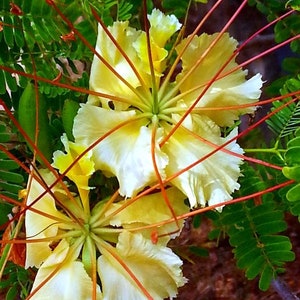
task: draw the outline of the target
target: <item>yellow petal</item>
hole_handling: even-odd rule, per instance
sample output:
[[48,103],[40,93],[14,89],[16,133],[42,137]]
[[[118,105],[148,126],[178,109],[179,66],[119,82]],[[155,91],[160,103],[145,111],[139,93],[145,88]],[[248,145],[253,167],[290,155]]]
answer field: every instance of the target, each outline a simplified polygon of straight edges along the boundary
[[[86,272],[81,261],[76,261],[72,254],[69,258],[70,250],[69,244],[64,239],[57,246],[51,255],[39,269],[33,284],[32,292],[41,285],[41,288],[29,299],[38,300],[51,300],[55,299],[66,300],[72,299],[85,300],[91,300],[93,292],[93,284],[91,279]],[[99,286],[97,284],[96,290],[97,300],[103,299]],[[54,277],[50,278],[54,271],[55,273]],[[57,267],[58,271],[56,273]]]
[[[168,51],[161,47],[160,47],[151,40],[151,58],[155,73],[156,78],[157,77],[161,77],[163,75],[162,72],[164,69],[164,65],[162,64],[163,60],[167,57],[168,53]],[[146,35],[143,31],[143,33],[136,41],[133,45],[133,46],[137,53],[140,59],[144,69],[150,77],[150,73],[151,75],[149,60],[147,42]]]
[[[133,91],[123,82],[95,55],[92,64],[90,78],[90,89],[94,91],[105,93],[111,95],[128,98],[129,99],[137,99],[137,97]],[[127,61],[108,36],[100,24],[98,27],[98,35],[95,49],[115,71],[117,73],[125,79],[131,87],[136,88],[142,85],[138,78]],[[140,60],[136,53],[136,52],[132,45],[140,35],[142,32],[130,27],[128,22],[116,22],[107,28],[119,45],[138,70],[143,78],[148,77],[140,67]],[[115,101],[114,104],[116,109],[120,110],[128,108],[128,104]],[[105,98],[101,98],[102,106],[108,108],[108,100]]]
[[[173,216],[171,211],[161,193],[162,192],[157,192],[143,197],[134,202],[118,213],[110,219],[110,224],[114,226],[122,226],[126,228],[153,224],[171,219]],[[168,199],[167,200],[172,208],[176,216],[179,216],[189,211],[189,207],[184,202],[186,196],[176,188],[173,187],[166,190]],[[166,234],[178,231],[178,235],[183,225],[183,221],[179,221],[178,223],[180,227],[179,229],[175,222],[174,222],[148,230],[150,231],[157,230],[159,234]],[[111,209],[107,211],[106,216],[125,205],[128,200],[124,200],[112,205]]]
[[[230,58],[236,49],[237,41],[230,37],[227,33],[223,34],[214,46],[210,49],[208,53],[205,53],[210,47],[213,42],[219,37],[219,33],[211,35],[203,34],[200,36],[195,36],[182,56],[182,63],[183,71],[176,77],[176,82],[179,83],[187,73],[195,67],[194,71],[180,84],[180,92],[192,91],[183,97],[183,99],[189,107],[197,98],[213,78]],[[200,112],[201,114],[209,116],[214,122],[220,126],[231,126],[236,119],[242,114],[251,113],[256,109],[252,107],[228,109],[225,107],[230,106],[253,103],[257,102],[260,96],[262,84],[261,75],[259,74],[247,81],[246,79],[247,71],[238,68],[237,70],[227,75],[220,79],[214,81],[199,102],[196,107],[210,107],[213,109]],[[230,70],[238,66],[233,57],[220,75],[221,76]],[[176,49],[179,54],[186,44],[187,40],[186,38]],[[215,107],[224,107],[224,110],[214,110]],[[197,65],[198,59],[201,62]]]
[[[172,184],[181,190],[189,199],[191,207],[217,204],[222,203],[232,198],[230,194],[239,187],[237,180],[240,175],[240,169],[241,159],[219,150],[211,156],[172,180]],[[181,128],[176,131],[162,149],[169,155],[169,163],[166,169],[167,176],[171,176],[194,163],[214,150],[219,145],[221,145],[238,133],[235,129],[227,138],[221,138],[217,133],[216,128],[209,130],[209,122],[213,122],[203,115],[197,120],[199,127],[197,132],[194,127],[194,132],[199,134],[199,136],[209,141],[216,146],[210,146],[207,142],[196,139],[194,135]],[[242,154],[242,150],[236,142],[233,142],[226,147],[226,149],[238,154]]]
[[[107,28],[114,38],[118,46],[111,40],[103,28],[99,24],[97,41],[95,49],[101,58],[95,55],[92,63],[90,79],[90,89],[99,92],[107,94],[109,97],[99,97],[103,107],[109,108],[109,102],[112,101],[116,110],[125,110],[133,103],[139,103],[139,96],[134,90],[143,87],[146,91],[150,89],[152,84],[146,34],[145,32],[130,27],[128,22],[113,22],[115,23]],[[164,61],[168,54],[164,47],[167,41],[181,26],[177,19],[174,15],[167,16],[158,10],[154,9],[148,17],[150,24],[150,37],[152,60],[156,78],[161,77],[165,66]],[[109,95],[124,98],[123,102],[110,99]],[[89,96],[89,103],[95,103],[97,97]],[[130,66],[129,60],[134,67]],[[123,54],[119,50],[121,47]]]
[[[68,141],[66,134],[61,137],[61,140],[64,145],[66,153],[58,150],[53,153],[53,167],[58,168],[61,174],[65,172],[69,167],[78,157],[82,153],[86,150],[86,147],[79,144]],[[77,186],[79,188],[87,190],[91,188],[88,185],[88,181],[90,177],[94,172],[94,164],[91,158],[92,153],[89,150],[84,156],[80,158],[72,168],[67,172],[66,176],[74,182]]]
[[[151,58],[154,68],[156,77],[159,77],[163,75],[162,73],[165,67],[164,60],[168,56],[168,51],[164,49],[165,45],[167,41],[176,31],[180,29],[181,25],[178,20],[174,15],[164,15],[160,10],[154,9],[148,17],[150,25],[150,31],[149,29],[151,48]],[[141,60],[141,65],[146,72],[150,75],[150,68],[146,35],[144,31],[137,39],[133,45],[133,46]]]
[[[28,209],[25,215],[26,239],[29,240],[48,238],[55,237],[58,231],[59,223],[56,218],[66,221],[66,217],[57,210],[55,204],[55,199],[47,192],[44,196],[37,201],[32,207],[33,208],[49,215],[49,217],[43,215],[41,213],[32,211]],[[40,242],[26,243],[26,260],[25,267],[27,268],[33,266],[39,267],[40,265],[52,252],[52,251],[49,245],[52,243],[51,239],[44,242]],[[34,179],[30,177],[28,187],[29,191],[27,199],[27,205],[29,205],[35,201],[38,197],[46,191],[46,188]],[[47,170],[39,170],[39,174],[49,187],[55,180],[55,176]],[[51,190],[55,191],[55,187]]]
[[[119,240],[116,247],[116,253],[120,259],[131,271],[144,288],[151,296],[154,299],[162,299],[170,297],[175,297],[177,293],[177,288],[184,285],[186,281],[182,274],[181,268],[182,262],[169,248],[158,245],[154,245],[151,241],[146,239],[140,234],[133,234],[128,232],[124,232],[119,235]],[[133,279],[117,260],[111,256],[109,252],[105,252],[98,260],[98,268],[103,286],[103,294],[105,299],[124,300],[136,300],[149,299],[141,290]]]
[[150,36],[155,43],[156,44],[160,47],[163,48],[165,45],[168,39],[177,31],[181,28],[181,25],[175,15],[166,15],[157,9],[154,9],[150,15],[148,15],[148,19],[150,23]]

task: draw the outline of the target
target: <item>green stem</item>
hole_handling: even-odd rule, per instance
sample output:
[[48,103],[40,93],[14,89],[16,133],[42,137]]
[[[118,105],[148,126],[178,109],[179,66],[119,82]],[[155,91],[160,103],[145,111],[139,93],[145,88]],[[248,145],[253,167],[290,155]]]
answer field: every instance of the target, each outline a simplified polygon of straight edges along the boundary
[[272,153],[277,154],[284,153],[287,151],[284,149],[268,148],[261,148],[259,149],[255,148],[251,148],[249,149],[245,149],[243,150],[247,153]]
[[282,161],[283,159],[282,154],[283,154],[287,151],[284,149],[279,149],[276,147],[272,148],[266,148],[254,149],[256,148],[244,149],[245,154],[246,153],[269,153],[277,155]]

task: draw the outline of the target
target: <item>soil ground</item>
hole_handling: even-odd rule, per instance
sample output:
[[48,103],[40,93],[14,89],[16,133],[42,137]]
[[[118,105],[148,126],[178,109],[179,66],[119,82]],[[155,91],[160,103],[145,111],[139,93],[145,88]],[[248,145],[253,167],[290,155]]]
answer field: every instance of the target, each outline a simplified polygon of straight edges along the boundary
[[174,244],[183,250],[190,245],[208,248],[209,252],[208,257],[202,257],[194,255],[189,255],[188,259],[184,260],[183,270],[185,277],[189,280],[187,284],[179,290],[179,295],[177,299],[182,300],[224,300],[228,299],[233,300],[290,300],[300,298],[300,225],[297,218],[292,216],[287,216],[288,230],[284,233],[290,237],[296,257],[295,261],[290,263],[286,264],[286,272],[281,275],[279,280],[284,283],[295,296],[280,296],[272,286],[265,292],[259,290],[258,285],[258,280],[247,281],[242,270],[237,269],[235,260],[232,252],[232,248],[229,244],[228,239],[221,240],[218,245],[214,242],[207,240],[207,233],[212,229],[209,220],[203,219],[200,228],[194,229],[188,221],[184,229],[179,238],[174,241]]

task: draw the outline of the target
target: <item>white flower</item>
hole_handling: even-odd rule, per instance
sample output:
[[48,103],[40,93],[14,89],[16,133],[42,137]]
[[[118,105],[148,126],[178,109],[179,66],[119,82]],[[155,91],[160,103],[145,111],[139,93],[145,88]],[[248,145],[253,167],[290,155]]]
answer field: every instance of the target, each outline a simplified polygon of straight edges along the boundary
[[[108,29],[116,42],[112,42],[100,25],[96,48],[99,55],[94,57],[90,78],[90,89],[104,94],[100,97],[90,95],[87,104],[83,104],[75,118],[73,132],[76,141],[86,146],[97,144],[92,150],[96,169],[100,169],[110,176],[114,175],[118,178],[121,194],[126,197],[132,197],[148,186],[158,183],[159,176],[161,180],[172,178],[171,183],[188,196],[191,206],[222,203],[231,198],[230,194],[239,187],[237,180],[240,175],[240,167],[242,150],[235,140],[212,155],[214,151],[236,135],[236,130],[226,137],[222,137],[220,127],[232,126],[241,114],[252,113],[255,108],[242,106],[246,104],[253,104],[258,101],[262,84],[261,76],[257,75],[246,81],[247,71],[241,69],[236,63],[234,52],[238,43],[227,34],[203,35],[185,38],[175,47],[181,61],[182,69],[172,83],[168,74],[169,54],[165,47],[167,41],[181,26],[174,16],[167,16],[155,9],[148,18],[150,23],[149,38],[150,44],[148,48],[146,33],[130,27],[127,22],[116,22]],[[150,46],[151,58],[148,52]]]
[[[185,196],[173,187],[166,192],[171,209],[167,205],[165,200],[160,192],[141,197],[131,204],[126,199],[115,203],[110,203],[108,199],[101,199],[90,211],[85,209],[85,199],[69,194],[58,183],[50,189],[58,177],[46,170],[39,170],[39,176],[31,176],[29,180],[27,201],[28,209],[25,216],[27,248],[26,255],[26,267],[35,266],[38,270],[29,299],[41,300],[68,299],[76,300],[89,299],[97,300],[102,299],[146,299],[150,294],[153,299],[161,299],[175,296],[179,287],[186,283],[181,270],[182,262],[166,245],[170,238],[169,233],[180,232],[184,221],[175,222],[172,218],[186,213],[190,210],[184,203]],[[58,159],[53,162],[60,170],[65,167],[64,160]],[[157,234],[158,241],[151,238],[152,231]],[[150,214],[146,218],[142,218],[147,208]],[[90,165],[86,161],[83,165],[89,169]],[[153,228],[143,229],[143,226],[149,226]]]

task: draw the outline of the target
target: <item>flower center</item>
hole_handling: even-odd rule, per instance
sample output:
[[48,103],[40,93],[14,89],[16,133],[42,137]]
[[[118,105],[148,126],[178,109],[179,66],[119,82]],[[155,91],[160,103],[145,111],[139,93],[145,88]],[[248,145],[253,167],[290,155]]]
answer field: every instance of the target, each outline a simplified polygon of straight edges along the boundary
[[138,110],[143,112],[142,113],[144,114],[145,118],[149,119],[151,125],[152,124],[157,124],[161,122],[161,121],[165,121],[169,123],[174,123],[174,121],[171,116],[172,112],[176,112],[178,108],[174,106],[174,102],[172,101],[166,101],[168,100],[163,98],[165,97],[160,93],[159,89],[157,92],[154,88],[148,96],[149,102],[149,106],[145,109],[138,108]]

